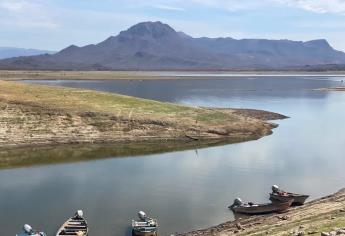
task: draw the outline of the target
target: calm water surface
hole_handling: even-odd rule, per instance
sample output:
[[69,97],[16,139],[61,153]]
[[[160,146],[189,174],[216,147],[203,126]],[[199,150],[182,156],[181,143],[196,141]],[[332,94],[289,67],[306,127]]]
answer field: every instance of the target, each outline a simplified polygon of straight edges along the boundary
[[267,201],[270,185],[275,184],[292,191],[307,193],[316,198],[333,192],[345,186],[345,159],[344,154],[345,132],[345,93],[313,91],[310,89],[337,86],[341,86],[340,78],[310,78],[296,77],[292,78],[249,77],[243,78],[176,81],[38,81],[34,83],[86,88],[121,93],[146,98],[192,105],[264,109],[284,114],[292,118],[276,122],[281,125],[274,130],[274,134],[256,141],[201,149],[130,157],[100,159],[92,161],[0,170],[0,222],[2,235],[14,235],[24,223],[29,223],[38,228],[43,229],[50,235],[54,234],[60,224],[77,209],[84,209],[91,228],[91,235],[128,235],[130,220],[136,216],[137,211],[142,210],[159,219],[161,235],[206,227],[233,219],[233,214],[225,208],[239,195],[246,200],[261,202]]

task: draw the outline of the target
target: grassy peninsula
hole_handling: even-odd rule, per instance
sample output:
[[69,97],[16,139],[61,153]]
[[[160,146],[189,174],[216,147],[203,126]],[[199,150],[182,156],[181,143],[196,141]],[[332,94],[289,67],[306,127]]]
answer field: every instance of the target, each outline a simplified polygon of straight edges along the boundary
[[[191,140],[196,141],[216,139],[220,140],[239,141],[256,139],[271,134],[272,130],[277,125],[264,121],[264,119],[285,117],[272,113],[253,111],[252,117],[250,110],[212,109],[185,106],[142,99],[110,93],[99,92],[88,90],[23,84],[18,82],[0,81],[0,147],[4,147],[61,144],[90,143],[103,143],[137,141],[168,140]],[[257,115],[262,112],[262,119]]]

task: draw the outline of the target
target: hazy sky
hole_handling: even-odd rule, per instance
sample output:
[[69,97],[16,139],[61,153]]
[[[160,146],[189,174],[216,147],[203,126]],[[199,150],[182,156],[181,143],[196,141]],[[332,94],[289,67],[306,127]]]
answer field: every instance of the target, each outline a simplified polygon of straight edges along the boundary
[[0,46],[7,46],[59,50],[72,44],[81,46],[102,41],[112,35],[116,35],[121,31],[136,23],[144,21],[161,21],[170,25],[177,30],[195,36],[246,38],[257,38],[307,40],[325,38],[337,49],[345,51],[345,0],[164,0],[30,0],[0,0]]

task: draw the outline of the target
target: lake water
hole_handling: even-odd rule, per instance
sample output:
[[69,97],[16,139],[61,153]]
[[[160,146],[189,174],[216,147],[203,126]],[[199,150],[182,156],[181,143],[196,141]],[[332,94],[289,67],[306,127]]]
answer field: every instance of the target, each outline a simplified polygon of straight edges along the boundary
[[[130,235],[129,224],[139,210],[144,210],[150,215],[159,219],[160,234],[164,235],[212,226],[233,219],[233,214],[227,208],[237,196],[249,201],[267,202],[271,185],[276,184],[291,191],[310,194],[312,199],[332,193],[345,186],[345,159],[344,155],[345,131],[345,93],[315,91],[311,89],[338,86],[342,85],[340,77],[292,77],[288,78],[272,77],[215,78],[201,80],[97,81],[26,81],[33,83],[85,88],[114,92],[146,98],[198,106],[246,108],[263,109],[281,113],[292,118],[276,122],[281,126],[274,130],[274,134],[256,141],[181,151],[170,149],[151,152],[142,147],[131,153],[131,148],[115,145],[107,147],[107,151],[99,151],[99,147],[69,148],[50,151],[36,149],[21,151],[19,155],[28,155],[67,160],[57,163],[32,163],[27,167],[0,170],[0,223],[2,235],[14,235],[24,223],[28,223],[53,235],[66,218],[79,208],[83,209],[91,228],[91,235],[108,235],[113,236]],[[126,154],[115,155],[110,151],[118,148]],[[83,161],[82,156],[88,160]]]

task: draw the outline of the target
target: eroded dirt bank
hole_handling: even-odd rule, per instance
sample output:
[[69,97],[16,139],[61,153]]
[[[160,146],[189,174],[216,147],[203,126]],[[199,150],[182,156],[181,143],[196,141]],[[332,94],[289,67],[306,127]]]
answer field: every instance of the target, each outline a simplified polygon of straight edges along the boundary
[[[295,235],[320,235],[325,232],[338,232],[334,229],[345,228],[345,189],[343,189],[332,195],[316,200],[310,202],[301,207],[291,208],[287,213],[281,214],[274,214],[263,216],[255,216],[245,219],[240,219],[233,221],[224,223],[207,229],[178,234],[178,236],[219,236],[242,235],[272,235],[276,236]],[[324,235],[329,235],[325,233]]]

